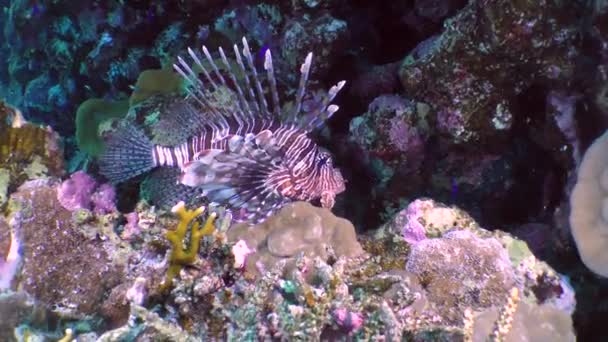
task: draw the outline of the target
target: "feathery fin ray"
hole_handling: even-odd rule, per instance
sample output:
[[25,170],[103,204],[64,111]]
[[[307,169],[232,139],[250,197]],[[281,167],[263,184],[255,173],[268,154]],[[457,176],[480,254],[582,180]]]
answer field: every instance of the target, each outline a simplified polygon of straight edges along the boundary
[[106,144],[105,149],[99,159],[100,169],[100,173],[114,183],[119,183],[147,172],[151,170],[156,166],[154,160],[152,151],[153,145],[144,132],[130,124],[126,124],[110,134]]
[[178,178],[181,173],[180,169],[172,167],[159,167],[152,171],[142,182],[140,186],[140,196],[151,203],[164,208],[170,208],[181,200],[188,204],[193,204],[199,206],[203,204],[203,200],[201,197],[203,190],[197,187],[192,187],[178,183]]
[[[314,111],[300,115],[307,90],[307,85],[312,65],[313,53],[308,53],[300,68],[300,78],[292,110],[281,117],[281,105],[278,92],[271,52],[267,49],[264,54],[263,68],[266,72],[267,86],[273,108],[269,108],[264,86],[255,66],[255,62],[246,38],[242,38],[243,48],[241,53],[236,43],[233,47],[236,63],[243,76],[238,79],[226,55],[221,47],[217,49],[229,78],[234,85],[234,92],[238,100],[233,109],[219,110],[212,106],[214,96],[210,90],[205,88],[197,73],[186,62],[183,58],[178,57],[178,63],[173,65],[176,71],[189,82],[188,97],[192,98],[215,115],[223,116],[228,115],[238,116],[246,125],[254,125],[257,117],[280,119],[285,123],[294,123],[300,128],[309,132],[318,128],[325,122],[338,110],[338,106],[330,104],[345,85],[345,80],[331,87],[323,97],[320,105]],[[213,91],[217,90],[220,85],[227,87],[226,79],[218,67],[207,47],[203,45],[201,49],[217,81],[213,79],[201,59],[192,49],[188,48],[188,53],[192,59],[194,64],[198,66]]]
[[272,132],[265,130],[256,135],[250,134],[246,136],[234,136],[230,138],[227,150],[206,151],[205,157],[199,158],[185,166],[180,180],[183,184],[202,190],[204,195],[212,202],[226,203],[235,208],[239,208],[244,212],[236,216],[237,220],[260,220],[268,216],[288,201],[276,190],[278,184],[272,184],[273,175],[283,170],[278,158],[270,153],[269,145],[273,145]]

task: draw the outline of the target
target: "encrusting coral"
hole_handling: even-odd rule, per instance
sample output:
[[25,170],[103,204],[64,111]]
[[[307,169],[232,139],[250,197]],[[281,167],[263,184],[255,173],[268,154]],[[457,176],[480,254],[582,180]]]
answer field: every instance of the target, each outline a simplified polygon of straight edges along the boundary
[[28,179],[39,178],[50,175],[60,176],[64,173],[63,158],[63,151],[59,142],[59,136],[48,127],[39,126],[26,121],[19,110],[11,107],[0,100],[0,206],[8,199],[7,191],[15,189]]
[[[180,202],[172,208],[172,212],[176,214],[179,218],[179,222],[175,230],[170,231],[166,233],[166,238],[171,242],[172,246],[166,278],[161,289],[166,290],[172,285],[173,281],[183,266],[194,262],[198,252],[201,238],[214,232],[214,224],[217,214],[213,212],[209,215],[202,228],[200,228],[200,223],[195,219],[205,211],[205,207],[200,207],[194,210],[187,209],[184,202]],[[186,236],[190,226],[190,244],[184,249],[184,239]]]

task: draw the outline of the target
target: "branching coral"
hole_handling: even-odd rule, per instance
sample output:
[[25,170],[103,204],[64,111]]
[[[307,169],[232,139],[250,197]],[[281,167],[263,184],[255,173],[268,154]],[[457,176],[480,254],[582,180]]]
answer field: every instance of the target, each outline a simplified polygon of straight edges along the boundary
[[[213,233],[214,229],[214,222],[217,216],[217,213],[211,213],[202,228],[200,228],[200,223],[195,219],[205,211],[205,207],[200,207],[194,210],[190,210],[186,208],[184,202],[180,202],[172,208],[172,212],[176,214],[179,218],[179,222],[176,229],[166,233],[166,238],[172,243],[172,249],[169,258],[169,266],[165,280],[162,285],[162,290],[168,289],[172,284],[173,280],[183,266],[193,263],[195,261],[200,245],[200,239],[205,236]],[[190,244],[185,249],[184,240],[190,226]]]

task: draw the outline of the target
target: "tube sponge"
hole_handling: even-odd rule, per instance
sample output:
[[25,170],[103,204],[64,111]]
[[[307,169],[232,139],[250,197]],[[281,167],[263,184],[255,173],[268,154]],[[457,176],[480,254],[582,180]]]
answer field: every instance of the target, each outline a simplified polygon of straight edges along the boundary
[[603,135],[596,139],[586,152],[579,168],[577,181],[570,197],[571,211],[569,219],[572,233],[580,255],[585,265],[595,273],[608,278],[608,129]]

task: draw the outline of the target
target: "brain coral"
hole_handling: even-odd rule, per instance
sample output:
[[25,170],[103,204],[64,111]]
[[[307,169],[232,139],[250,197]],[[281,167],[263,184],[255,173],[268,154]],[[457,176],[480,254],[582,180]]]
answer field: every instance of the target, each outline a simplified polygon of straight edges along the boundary
[[577,181],[570,198],[571,209],[570,220],[571,231],[577,246],[580,256],[587,267],[597,274],[608,277],[608,130],[603,135],[596,139],[586,152],[579,168]]

